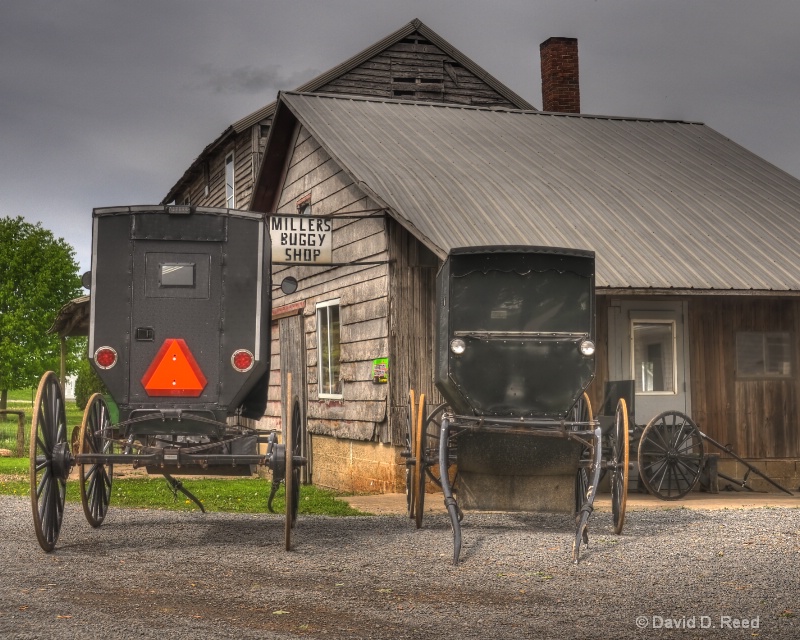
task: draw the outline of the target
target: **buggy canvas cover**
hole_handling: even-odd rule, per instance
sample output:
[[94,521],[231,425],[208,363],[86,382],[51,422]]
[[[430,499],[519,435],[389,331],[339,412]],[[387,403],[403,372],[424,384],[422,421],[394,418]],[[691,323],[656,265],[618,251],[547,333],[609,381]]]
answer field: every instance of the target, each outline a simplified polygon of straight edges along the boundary
[[243,404],[257,418],[262,414],[266,384],[258,384],[269,368],[270,254],[264,215],[236,210],[192,207],[144,206],[107,208],[94,210],[89,358],[120,409],[120,421],[136,424],[136,433],[147,432],[147,419],[152,418],[154,432],[193,433],[216,429],[208,421],[221,422]]

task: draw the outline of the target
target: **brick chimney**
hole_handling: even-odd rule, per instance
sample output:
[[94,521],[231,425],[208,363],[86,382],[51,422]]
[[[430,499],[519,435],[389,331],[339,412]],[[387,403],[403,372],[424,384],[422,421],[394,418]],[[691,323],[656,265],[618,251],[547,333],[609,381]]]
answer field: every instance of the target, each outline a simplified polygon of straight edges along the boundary
[[580,98],[578,52],[578,43],[576,38],[551,37],[540,45],[543,111],[570,113],[580,113]]

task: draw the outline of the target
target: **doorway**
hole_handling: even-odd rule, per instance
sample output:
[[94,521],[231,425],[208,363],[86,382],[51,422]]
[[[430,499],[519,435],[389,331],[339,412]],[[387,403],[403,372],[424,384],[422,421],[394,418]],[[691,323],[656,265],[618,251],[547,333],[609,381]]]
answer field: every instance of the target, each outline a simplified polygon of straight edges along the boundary
[[688,339],[686,325],[688,303],[681,301],[629,301],[613,300],[609,306],[609,379],[635,380],[635,410],[637,424],[644,424],[663,411],[674,410],[690,414],[691,404],[689,381]]

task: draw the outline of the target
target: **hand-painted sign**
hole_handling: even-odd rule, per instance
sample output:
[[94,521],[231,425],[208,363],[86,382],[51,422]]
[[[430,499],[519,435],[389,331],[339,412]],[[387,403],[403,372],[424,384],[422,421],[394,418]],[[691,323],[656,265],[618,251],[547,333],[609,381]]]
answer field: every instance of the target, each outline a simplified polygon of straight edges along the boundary
[[270,230],[272,249],[272,263],[330,264],[332,260],[332,224],[331,219],[304,215],[287,215],[283,216],[270,216]]

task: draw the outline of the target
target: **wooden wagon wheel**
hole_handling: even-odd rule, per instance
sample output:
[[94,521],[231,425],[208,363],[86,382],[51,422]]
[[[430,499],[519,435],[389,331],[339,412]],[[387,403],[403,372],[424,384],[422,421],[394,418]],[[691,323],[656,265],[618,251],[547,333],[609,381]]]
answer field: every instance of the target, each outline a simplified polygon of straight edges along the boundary
[[417,528],[421,528],[424,514],[425,490],[425,482],[426,468],[428,463],[425,448],[426,441],[425,432],[426,423],[423,422],[426,407],[425,398],[425,394],[420,394],[418,410],[416,412],[416,416],[417,422],[415,430],[415,441],[414,450],[416,462],[413,468],[414,472],[412,480],[413,508],[415,522]]
[[[79,473],[81,500],[85,517],[92,527],[99,527],[105,518],[111,496],[113,473],[113,464],[94,463],[89,465],[79,464]],[[90,397],[84,412],[79,439],[79,451],[82,455],[86,453],[105,454],[110,453],[113,441],[107,437],[107,430],[111,423],[108,408],[101,394],[95,393]]]
[[614,426],[611,443],[613,468],[610,480],[611,486],[611,496],[614,530],[615,534],[621,534],[624,523],[628,490],[629,448],[629,426],[627,404],[624,398],[620,398],[615,413]]
[[406,473],[405,482],[407,513],[408,517],[413,519],[415,515],[414,490],[414,468],[417,462],[414,433],[415,433],[416,413],[416,400],[415,392],[412,388],[409,393],[409,406],[407,416],[406,443],[406,449],[410,458],[406,464]]
[[[439,463],[439,445],[441,437],[440,433],[443,415],[448,406],[446,402],[437,405],[426,415],[427,406],[421,401],[417,420],[420,427],[417,432],[419,439],[417,459],[422,461],[422,475],[417,486],[421,487],[422,493],[417,502],[420,508],[420,512],[415,514],[417,521],[417,527],[421,528],[424,512],[424,490],[426,478],[441,487],[442,483],[441,478],[442,474]],[[452,436],[448,449],[448,467],[444,472],[449,474],[451,469],[456,463],[457,453],[454,440]],[[463,517],[463,513],[457,508],[459,522]],[[456,482],[454,477],[451,486]]]
[[643,431],[638,450],[639,472],[643,483],[649,492],[664,500],[675,500],[684,496],[693,489],[699,478],[704,459],[704,442],[700,431],[691,418],[680,412],[674,411],[666,411],[653,418]]
[[292,408],[289,422],[290,426],[287,430],[285,453],[285,503],[286,507],[285,530],[285,547],[287,551],[291,549],[291,531],[296,524],[299,502],[299,468],[295,466],[294,459],[300,452],[302,423],[300,413],[299,400],[295,398]]
[[72,459],[67,438],[66,417],[62,393],[57,376],[52,372],[46,372],[40,381],[34,404],[30,442],[30,493],[34,525],[37,538],[42,549],[48,552],[54,548],[60,532],[63,517],[66,487],[66,481],[72,466]]
[[[590,450],[584,449],[581,456],[581,463],[576,475],[575,488],[575,514],[579,513],[588,496],[590,482],[589,478]],[[593,419],[593,413],[590,400],[587,394],[584,392],[582,397],[571,411],[570,420],[574,422],[583,422],[590,423]]]

